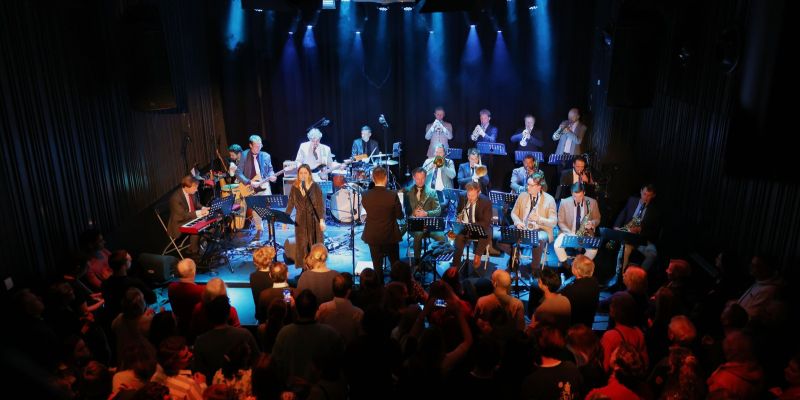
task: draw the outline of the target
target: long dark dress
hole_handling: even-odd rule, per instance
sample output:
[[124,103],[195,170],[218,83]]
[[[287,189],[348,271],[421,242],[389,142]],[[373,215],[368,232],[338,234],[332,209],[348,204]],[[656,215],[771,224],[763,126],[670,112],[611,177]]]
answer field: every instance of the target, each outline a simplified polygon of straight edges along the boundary
[[[295,232],[296,250],[294,255],[295,265],[300,268],[305,266],[304,260],[310,249],[313,244],[323,242],[323,236],[319,224],[320,219],[325,219],[325,211],[321,189],[317,183],[312,183],[305,196],[302,193],[301,189],[295,186],[292,186],[289,196],[286,213],[290,215],[293,210],[296,210],[295,223],[296,221]],[[306,196],[310,196],[311,201],[310,203]]]

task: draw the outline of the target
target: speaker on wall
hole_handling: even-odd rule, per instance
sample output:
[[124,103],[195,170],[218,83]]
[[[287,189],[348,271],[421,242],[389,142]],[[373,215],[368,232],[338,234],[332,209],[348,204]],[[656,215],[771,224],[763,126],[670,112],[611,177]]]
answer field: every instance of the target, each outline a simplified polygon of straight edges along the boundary
[[125,11],[123,19],[121,58],[127,70],[126,78],[131,107],[141,111],[150,111],[171,110],[177,107],[176,98],[173,87],[166,44],[160,14],[156,4],[131,6]]

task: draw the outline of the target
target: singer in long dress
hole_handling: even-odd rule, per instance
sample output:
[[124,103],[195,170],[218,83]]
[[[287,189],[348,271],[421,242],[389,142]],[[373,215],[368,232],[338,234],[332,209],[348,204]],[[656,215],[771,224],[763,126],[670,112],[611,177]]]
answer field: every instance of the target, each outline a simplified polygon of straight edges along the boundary
[[323,233],[326,227],[324,222],[325,212],[321,188],[313,181],[310,167],[306,164],[301,164],[298,169],[297,178],[291,188],[286,209],[286,214],[291,214],[294,209],[296,211],[295,220],[295,240],[296,244],[294,258],[296,267],[305,267],[304,259],[309,252],[313,244],[323,243]]

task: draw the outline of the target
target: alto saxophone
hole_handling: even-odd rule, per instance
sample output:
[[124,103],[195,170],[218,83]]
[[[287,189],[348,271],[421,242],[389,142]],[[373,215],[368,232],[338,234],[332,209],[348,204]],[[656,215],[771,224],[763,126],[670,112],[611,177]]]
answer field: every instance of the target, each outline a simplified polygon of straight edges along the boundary
[[621,231],[631,232],[631,228],[640,227],[641,225],[641,218],[634,216],[626,225],[620,228]]
[[586,228],[589,222],[590,208],[589,202],[587,200],[586,205],[586,212],[581,220],[579,228],[576,232],[576,236],[594,236],[595,230],[593,226],[590,228]]
[[483,131],[483,129],[480,125],[476,125],[476,126],[472,133],[471,138],[472,141],[477,141]]

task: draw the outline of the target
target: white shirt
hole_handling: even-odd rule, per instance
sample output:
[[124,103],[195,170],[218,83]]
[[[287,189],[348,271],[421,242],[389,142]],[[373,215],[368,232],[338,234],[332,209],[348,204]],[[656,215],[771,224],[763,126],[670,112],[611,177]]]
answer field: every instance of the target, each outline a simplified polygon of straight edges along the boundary
[[436,180],[434,185],[435,185],[434,189],[437,191],[442,191],[444,188],[443,180],[442,177],[443,171],[441,171],[441,168],[435,168],[435,172]]
[[258,158],[258,154],[254,154],[253,156],[253,160],[254,168],[256,175],[261,176],[261,172]]
[[465,214],[461,221],[464,223],[475,223],[475,217],[476,219],[475,212],[476,212],[477,200],[476,202],[472,204],[468,203],[465,207]]
[[[330,147],[320,143],[317,147],[315,152],[313,149],[312,143],[309,141],[301,144],[296,155],[296,161],[298,165],[307,164],[313,170],[319,166],[324,164],[330,166],[332,163],[332,157]],[[316,151],[316,158],[315,154]]]
[[526,221],[530,220],[531,221],[535,221],[535,213],[536,213],[535,209],[538,207],[539,203],[539,199],[540,195],[538,195],[534,197],[529,194],[530,198],[531,196],[531,201],[529,202],[528,209],[526,215]]
[[183,194],[184,192],[185,199],[189,208],[190,213],[191,212],[195,212],[196,211],[194,207],[189,194],[184,191]]
[[[572,154],[572,148],[571,150],[572,142],[572,138],[571,136],[567,136],[565,141],[564,143],[563,152]],[[577,126],[577,121],[572,123],[569,126],[570,131],[574,134],[576,126]]]

